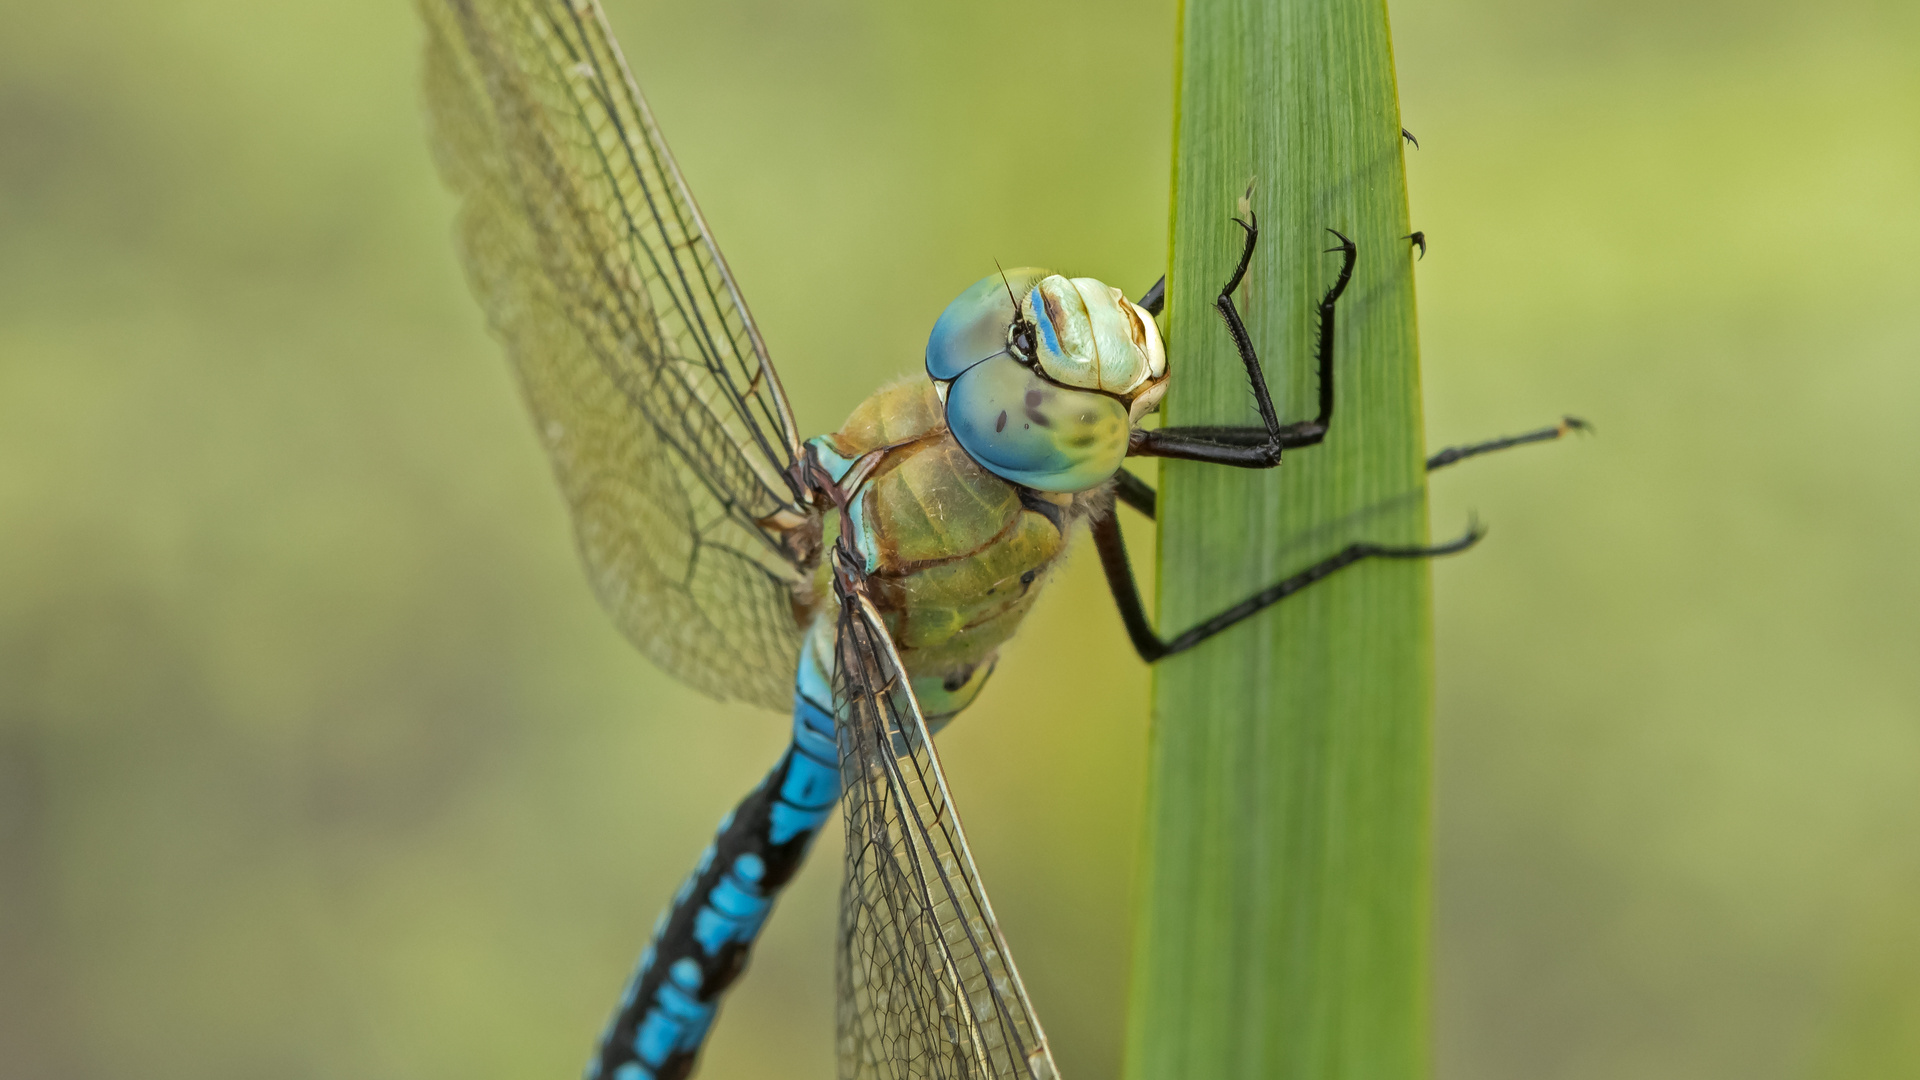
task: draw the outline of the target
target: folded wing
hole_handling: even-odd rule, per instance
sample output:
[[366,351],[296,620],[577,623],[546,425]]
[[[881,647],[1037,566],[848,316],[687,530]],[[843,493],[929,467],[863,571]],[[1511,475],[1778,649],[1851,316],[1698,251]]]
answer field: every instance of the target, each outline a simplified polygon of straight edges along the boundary
[[981,1079],[1054,1080],[1057,1074],[1046,1041],[993,914],[953,807],[931,739],[883,623],[865,595],[843,596],[836,650],[836,703],[844,793],[848,870],[843,888],[838,976],[838,1048],[841,1080]]

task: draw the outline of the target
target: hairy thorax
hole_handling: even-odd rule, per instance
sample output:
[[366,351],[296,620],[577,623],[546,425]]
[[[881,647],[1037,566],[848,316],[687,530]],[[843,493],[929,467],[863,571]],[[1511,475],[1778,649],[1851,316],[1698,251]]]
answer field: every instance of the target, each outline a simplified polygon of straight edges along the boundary
[[998,649],[1015,632],[1065,548],[1072,523],[1105,503],[1106,487],[1075,495],[1040,493],[1003,480],[975,463],[949,434],[940,400],[929,382],[916,380],[882,388],[857,408],[838,432],[813,440],[819,449],[849,460],[884,447],[886,455],[859,490],[849,512],[857,546],[866,558],[873,599],[883,614],[928,720],[940,720],[966,707],[985,682]]

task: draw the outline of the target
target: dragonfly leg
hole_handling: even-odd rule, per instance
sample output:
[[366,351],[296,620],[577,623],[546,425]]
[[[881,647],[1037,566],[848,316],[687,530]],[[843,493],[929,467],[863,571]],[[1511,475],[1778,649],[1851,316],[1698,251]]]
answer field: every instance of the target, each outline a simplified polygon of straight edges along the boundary
[[[1570,414],[1554,425],[1521,434],[1442,449],[1426,459],[1425,469],[1430,472],[1481,454],[1529,444],[1556,440],[1574,432],[1587,433],[1595,431],[1594,425]],[[1114,493],[1116,499],[1150,519],[1157,515],[1157,491],[1126,469],[1116,473]],[[1221,440],[1243,438],[1250,444],[1256,436],[1265,437],[1260,429],[1242,428],[1201,429],[1214,431]]]
[[1315,445],[1323,440],[1331,419],[1334,401],[1333,371],[1336,303],[1349,283],[1357,257],[1357,245],[1336,230],[1328,229],[1341,242],[1327,252],[1341,251],[1344,259],[1337,279],[1320,300],[1317,351],[1319,398],[1315,419],[1282,426],[1274,410],[1262,366],[1232,297],[1247,269],[1258,240],[1258,220],[1249,209],[1247,220],[1233,219],[1247,235],[1239,263],[1215,301],[1245,368],[1262,422],[1260,426],[1209,426],[1179,427],[1133,432],[1129,455],[1166,457],[1249,468],[1269,468],[1279,464],[1284,449]]
[[1157,503],[1157,494],[1155,490],[1123,467],[1116,475],[1114,492],[1115,498],[1150,519],[1155,518]]
[[1158,281],[1147,291],[1137,303],[1138,306],[1156,316],[1160,314],[1163,308],[1166,278],[1163,274]]
[[1426,546],[1397,546],[1363,543],[1351,544],[1339,552],[1285,578],[1174,637],[1161,638],[1145,612],[1132,571],[1117,518],[1109,512],[1092,520],[1093,537],[1110,587],[1133,646],[1144,661],[1150,663],[1184,651],[1346,567],[1370,558],[1429,558],[1457,553],[1473,546],[1484,536],[1484,529],[1472,522],[1464,535],[1448,543]]
[[1513,436],[1498,438],[1477,443],[1443,449],[1429,457],[1426,462],[1426,470],[1430,472],[1475,456],[1526,444],[1556,440],[1572,432],[1594,432],[1594,426],[1575,416],[1563,416],[1560,422],[1548,427]]

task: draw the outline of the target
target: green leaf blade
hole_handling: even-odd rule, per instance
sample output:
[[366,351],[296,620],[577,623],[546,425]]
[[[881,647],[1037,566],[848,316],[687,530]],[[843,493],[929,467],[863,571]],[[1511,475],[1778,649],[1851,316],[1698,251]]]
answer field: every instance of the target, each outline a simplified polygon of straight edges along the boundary
[[[1179,1077],[1412,1079],[1428,1074],[1430,724],[1432,687],[1429,573],[1425,562],[1371,561],[1349,569],[1156,669],[1146,856],[1127,1067],[1133,1080]],[[1237,298],[1284,422],[1312,417],[1317,403],[1315,305],[1340,268],[1331,226],[1359,244],[1358,266],[1338,312],[1335,413],[1328,438],[1266,474],[1168,461],[1162,469],[1159,606],[1162,634],[1175,633],[1352,542],[1424,543],[1427,529],[1411,252],[1397,101],[1384,6],[1363,0],[1189,0],[1182,13],[1168,336],[1176,375],[1167,404],[1167,424],[1257,423],[1243,370],[1211,302],[1238,258],[1242,233],[1229,219],[1250,178],[1262,241]]]

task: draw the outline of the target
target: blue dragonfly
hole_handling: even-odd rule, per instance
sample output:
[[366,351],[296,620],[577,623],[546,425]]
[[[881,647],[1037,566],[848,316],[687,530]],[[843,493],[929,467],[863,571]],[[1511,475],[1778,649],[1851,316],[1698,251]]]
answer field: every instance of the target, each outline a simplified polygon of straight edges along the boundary
[[[844,1078],[1054,1078],[1058,1071],[970,852],[934,747],[932,734],[975,699],[1080,522],[1089,527],[1132,642],[1148,662],[1185,650],[1347,566],[1369,558],[1426,558],[1471,547],[1478,530],[1438,547],[1355,544],[1170,639],[1159,635],[1142,609],[1114,512],[1121,503],[1151,516],[1155,493],[1121,467],[1127,456],[1159,456],[1262,469],[1323,438],[1332,419],[1335,306],[1354,269],[1356,246],[1335,232],[1341,264],[1319,307],[1319,409],[1314,419],[1282,424],[1232,298],[1258,240],[1257,218],[1243,198],[1244,251],[1216,301],[1250,381],[1257,426],[1143,429],[1171,375],[1157,323],[1165,279],[1136,302],[1101,282],[1026,267],[985,275],[935,320],[926,353],[927,380],[878,390],[834,433],[802,441],[767,349],[595,0],[416,0],[428,28],[425,75],[433,145],[442,175],[461,200],[456,236],[472,287],[509,356],[571,514],[579,552],[599,600],[621,630],[653,662],[704,692],[792,714],[792,740],[766,777],[729,815],[657,924],[586,1073],[591,1080],[673,1080],[690,1075],[725,991],[740,975],[771,906],[840,802],[847,836],[836,975],[839,1075]],[[1574,422],[1441,453],[1431,468],[1506,445],[1551,439],[1580,424]]]

